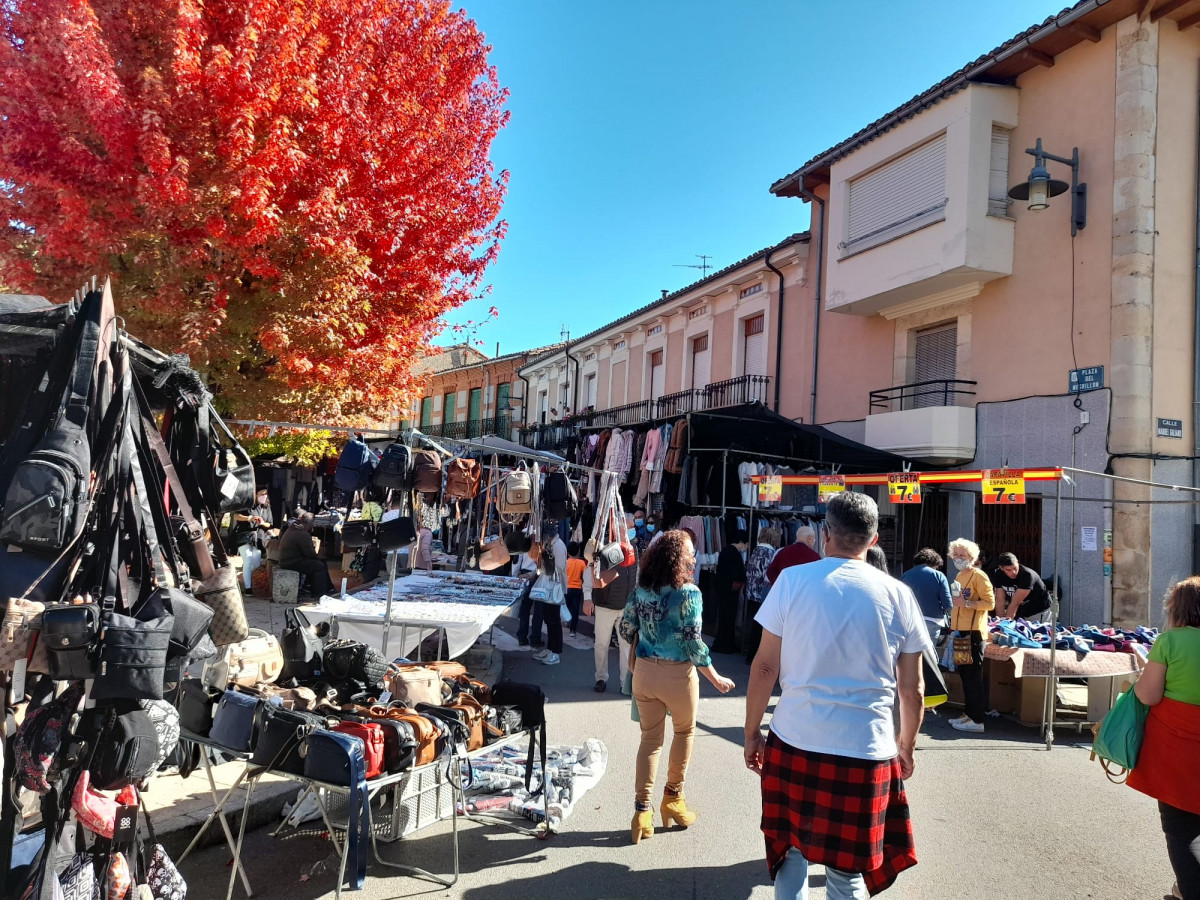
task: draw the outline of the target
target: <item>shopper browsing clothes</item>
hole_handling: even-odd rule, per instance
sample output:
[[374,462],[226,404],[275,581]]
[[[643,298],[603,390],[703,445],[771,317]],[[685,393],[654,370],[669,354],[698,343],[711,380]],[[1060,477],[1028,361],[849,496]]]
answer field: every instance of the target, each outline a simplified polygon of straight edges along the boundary
[[761,635],[761,627],[754,618],[770,590],[771,584],[767,577],[767,570],[777,551],[781,538],[780,530],[773,527],[763,528],[759,533],[757,546],[748,554],[746,565],[746,580],[745,595],[748,608],[749,627],[750,633],[747,640],[746,661],[751,662],[757,650]]
[[1000,553],[997,559],[997,567],[987,574],[994,588],[997,603],[996,615],[1009,618],[1028,618],[1046,611],[1051,604],[1046,586],[1040,576],[1031,568],[1019,564],[1017,557],[1011,552]]
[[1165,601],[1166,627],[1152,646],[1146,666],[1134,688],[1137,698],[1150,707],[1137,764],[1128,777],[1127,785],[1158,800],[1161,823],[1166,839],[1168,855],[1177,880],[1173,896],[1189,900],[1200,900],[1200,766],[1196,765],[1200,755],[1200,577],[1193,576],[1172,586]]
[[694,823],[697,815],[687,806],[683,791],[686,772],[691,755],[699,695],[697,669],[723,694],[734,688],[734,681],[717,674],[701,635],[703,599],[692,579],[695,557],[693,542],[681,531],[665,531],[642,558],[637,591],[625,609],[620,625],[621,635],[635,650],[630,662],[633,673],[633,691],[642,733],[635,766],[635,809],[630,833],[634,844],[654,833],[651,799],[658,760],[664,740],[666,717],[670,713],[673,731],[666,784],[660,812],[665,827],[674,822],[685,828]]
[[941,555],[931,548],[923,548],[914,555],[911,568],[905,572],[901,579],[913,592],[924,617],[944,624],[953,606],[949,580],[942,571],[943,561]]
[[[630,646],[619,633],[618,625],[628,601],[635,595],[637,587],[637,565],[615,567],[602,573],[605,583],[594,585],[590,600],[585,600],[582,612],[586,615],[595,615],[595,639],[594,646],[595,680],[595,692],[606,692],[609,678],[609,662],[610,642],[615,629],[618,633],[618,670],[623,691],[629,668]],[[632,515],[626,514],[626,529],[634,528]]]
[[[917,863],[903,779],[913,775],[915,744],[923,716],[922,655],[930,640],[915,600],[907,587],[865,562],[868,548],[877,541],[878,509],[866,494],[846,492],[829,499],[825,527],[825,560],[784,570],[756,616],[764,630],[747,689],[744,756],[747,767],[761,775],[762,825],[777,900],[806,898],[809,863],[825,865],[826,895],[831,900],[859,900],[887,888],[900,872]],[[782,690],[765,739],[760,728],[777,680]],[[899,738],[893,723],[893,705],[899,693]]]
[[[987,637],[989,612],[995,607],[995,596],[991,581],[978,566],[979,546],[973,542],[961,537],[950,544],[949,555],[958,574],[951,585],[952,603],[950,627],[951,650],[955,653],[955,668],[961,679],[964,701],[964,715],[949,722],[956,730],[975,733],[984,733],[985,702],[982,670],[983,650]],[[958,661],[969,656],[970,662]]]
[[[558,605],[535,601],[533,605],[533,629],[530,636],[540,638],[541,622],[545,623],[547,639],[545,648],[535,654],[535,658],[546,665],[558,665],[563,647],[563,625]],[[546,575],[559,580],[565,598],[567,581],[567,548],[558,534],[557,525],[554,521],[545,521],[542,526],[542,548],[538,571],[539,575]]]

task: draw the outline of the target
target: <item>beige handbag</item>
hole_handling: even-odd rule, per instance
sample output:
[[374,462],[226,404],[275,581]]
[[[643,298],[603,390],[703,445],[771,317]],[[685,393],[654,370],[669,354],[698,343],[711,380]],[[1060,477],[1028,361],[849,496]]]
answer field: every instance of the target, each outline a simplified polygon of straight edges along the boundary
[[26,659],[33,633],[40,628],[40,617],[45,608],[42,603],[20,598],[10,598],[0,626],[0,672],[12,672],[17,663]]
[[284,662],[282,649],[276,637],[259,629],[250,629],[247,639],[224,646],[222,656],[210,666],[211,677],[207,675],[205,681],[221,689],[231,683],[250,688],[262,683],[272,684],[282,672]]
[[414,707],[419,703],[427,703],[439,705],[443,702],[443,685],[442,674],[434,669],[414,665],[402,667],[389,673],[385,679],[393,701],[401,701],[409,707]]

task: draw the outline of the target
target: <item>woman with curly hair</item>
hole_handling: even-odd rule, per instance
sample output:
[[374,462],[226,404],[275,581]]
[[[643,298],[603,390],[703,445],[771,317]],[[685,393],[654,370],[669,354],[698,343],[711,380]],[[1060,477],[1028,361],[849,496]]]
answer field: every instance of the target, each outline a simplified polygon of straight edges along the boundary
[[692,748],[699,695],[697,669],[723,694],[734,688],[734,681],[717,674],[701,634],[702,594],[691,580],[695,564],[694,543],[683,531],[666,531],[643,554],[636,595],[626,605],[620,627],[621,635],[632,647],[630,666],[633,673],[633,691],[642,733],[635,768],[635,811],[630,828],[633,842],[653,835],[652,791],[659,756],[664,740],[666,715],[671,714],[673,727],[668,773],[661,809],[664,827],[674,822],[685,828],[695,822],[696,814],[687,807],[683,793],[684,779]]

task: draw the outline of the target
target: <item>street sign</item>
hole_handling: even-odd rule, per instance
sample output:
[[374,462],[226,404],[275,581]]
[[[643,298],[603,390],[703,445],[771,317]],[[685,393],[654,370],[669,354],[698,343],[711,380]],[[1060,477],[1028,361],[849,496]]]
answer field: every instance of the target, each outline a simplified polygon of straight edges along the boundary
[[1103,577],[1112,577],[1112,563],[1104,563],[1102,566]]
[[1162,418],[1158,418],[1156,435],[1159,437],[1182,439],[1183,435],[1183,425],[1182,420]]
[[824,475],[819,477],[819,503],[826,504],[832,496],[845,491],[845,477],[838,475]]
[[759,502],[780,502],[782,495],[782,476],[767,476],[758,484],[758,498]]
[[888,475],[888,491],[890,501],[894,504],[921,504],[921,494],[919,474],[915,473],[896,473]]
[[1005,504],[1020,505],[1025,504],[1025,481],[1023,471],[1016,469],[984,469],[982,477],[982,498],[985,505]]
[[1069,370],[1069,393],[1082,393],[1102,389],[1104,385],[1104,365]]

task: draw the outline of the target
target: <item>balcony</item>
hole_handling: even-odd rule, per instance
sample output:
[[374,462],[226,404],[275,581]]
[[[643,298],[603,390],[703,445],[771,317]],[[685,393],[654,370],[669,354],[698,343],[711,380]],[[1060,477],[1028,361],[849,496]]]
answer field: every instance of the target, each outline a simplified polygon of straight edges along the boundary
[[556,422],[529,426],[521,429],[521,443],[533,449],[561,453],[565,451],[578,430],[584,428],[630,427],[656,420],[672,419],[693,412],[705,411],[757,402],[765,405],[769,402],[771,376],[748,375],[710,384],[703,388],[687,390],[663,396],[655,400],[642,400],[616,407],[584,413]]
[[939,380],[911,384],[870,392],[870,413],[865,423],[865,443],[878,449],[935,464],[960,464],[974,459],[976,443],[976,420],[974,402],[976,382],[959,380]]
[[508,439],[511,434],[512,425],[511,418],[506,416],[492,418],[467,420],[420,427],[421,432],[429,437],[450,440],[467,440],[493,434]]

